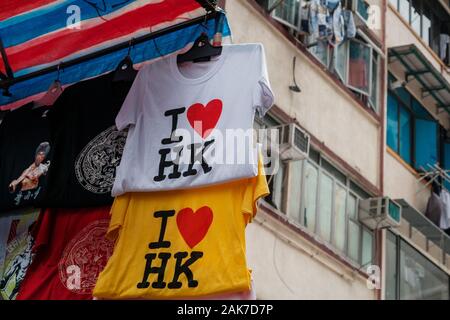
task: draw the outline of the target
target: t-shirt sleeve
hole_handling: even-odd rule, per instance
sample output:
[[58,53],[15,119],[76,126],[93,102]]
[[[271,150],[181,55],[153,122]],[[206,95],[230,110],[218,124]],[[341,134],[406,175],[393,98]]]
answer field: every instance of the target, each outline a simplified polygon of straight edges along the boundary
[[118,130],[124,130],[126,127],[135,125],[139,116],[142,111],[144,102],[147,84],[145,75],[147,71],[147,67],[143,67],[138,73],[133,83],[121,108],[115,120],[116,126]]
[[254,108],[258,111],[260,117],[263,117],[267,111],[271,108],[274,102],[274,95],[270,83],[267,68],[265,53],[263,45],[258,45],[257,56],[256,55],[257,67],[256,74],[257,74],[255,87],[253,94],[253,104]]
[[258,163],[258,174],[256,177],[249,179],[249,182],[245,191],[244,198],[242,206],[242,210],[246,223],[251,223],[256,214],[257,210],[257,203],[259,199],[266,196],[270,194],[267,182],[265,173],[261,154],[260,153]]
[[124,195],[116,197],[110,211],[111,218],[108,230],[107,231],[106,236],[109,240],[114,241],[118,238],[120,231],[124,224],[125,218],[129,203],[131,199],[129,194],[124,194]]

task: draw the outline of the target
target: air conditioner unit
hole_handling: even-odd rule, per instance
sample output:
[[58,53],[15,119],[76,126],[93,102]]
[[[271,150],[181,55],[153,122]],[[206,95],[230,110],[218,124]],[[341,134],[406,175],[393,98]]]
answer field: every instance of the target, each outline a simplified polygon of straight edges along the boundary
[[359,202],[359,218],[360,222],[367,226],[371,230],[390,227],[399,227],[401,222],[402,211],[402,207],[391,199],[387,197],[381,197],[379,198],[372,198],[361,200]]
[[303,160],[307,158],[309,153],[310,143],[310,137],[307,133],[294,123],[289,124],[275,127],[278,131],[278,150],[281,161],[290,161]]

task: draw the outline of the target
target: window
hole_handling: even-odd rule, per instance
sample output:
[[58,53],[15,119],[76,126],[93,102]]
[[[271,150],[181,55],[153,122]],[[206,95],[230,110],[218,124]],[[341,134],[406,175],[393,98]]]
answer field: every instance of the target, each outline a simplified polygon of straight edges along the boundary
[[450,300],[449,282],[450,278],[447,274],[426,258],[400,237],[389,231],[387,232],[386,263],[386,299],[415,300]]
[[269,0],[269,9],[276,5],[276,6],[272,13],[273,17],[282,23],[296,30],[299,30],[300,8],[301,0],[284,0],[280,2],[279,0]]
[[326,42],[314,41],[313,36],[309,36],[309,50],[322,64],[328,68],[333,69],[336,74],[345,85],[360,95],[362,100],[370,107],[374,110],[378,112],[379,98],[380,60],[380,55],[369,45],[362,40],[362,38],[352,39],[345,41],[335,48],[331,48]]
[[[275,208],[281,211],[285,211],[284,204],[287,193],[285,189],[286,185],[287,172],[285,163],[279,163],[279,170],[273,175],[267,175],[269,189],[271,193],[264,199],[269,203]],[[280,125],[280,122],[270,115],[266,114],[263,119],[255,118],[254,129],[264,129]],[[272,164],[268,161],[271,159],[265,159],[266,167],[268,167]]]
[[337,74],[340,78],[343,83],[347,83],[348,61],[347,57],[348,55],[348,43],[349,42],[345,41],[339,45],[336,49],[336,72]]
[[410,6],[409,8],[410,3],[409,0],[399,0],[398,9],[399,12],[404,19],[409,22]]
[[369,9],[370,5],[364,0],[356,0],[356,11],[361,17],[365,21],[367,21],[369,17]]
[[399,133],[400,131],[399,140],[399,151],[400,155],[407,163],[411,163],[411,115],[404,107],[399,107]]
[[411,20],[410,22],[411,26],[415,32],[419,35],[421,35],[421,11],[422,13],[421,6],[421,0],[412,0],[411,3]]
[[[310,231],[315,232],[316,224],[317,198],[318,180],[318,169],[310,163],[307,163],[306,166],[305,182],[304,201],[304,214],[303,223],[306,228]],[[300,196],[300,194],[297,195]]]
[[406,20],[417,35],[421,37],[426,44],[439,56],[442,61],[448,65],[450,61],[450,21],[448,13],[437,1],[421,0],[390,0],[390,2],[398,11],[402,17]]
[[287,204],[288,215],[290,220],[305,227],[311,233],[317,234],[321,239],[333,245],[337,251],[359,265],[372,260],[374,242],[372,232],[362,227],[358,220],[358,199],[370,196],[349,179],[338,169],[325,159],[321,157],[320,153],[311,148],[309,160],[290,162],[289,167],[289,200]]
[[359,256],[360,230],[360,226],[358,222],[358,210],[357,197],[349,193],[347,211],[349,223],[348,228],[348,256],[355,262],[359,261]]
[[[387,117],[387,145],[401,157],[406,162],[418,170],[427,171],[430,167],[438,162],[439,149],[438,123],[428,112],[408,91],[403,88],[393,90],[389,90],[388,96]],[[390,76],[390,82],[395,81]]]
[[378,110],[379,90],[379,81],[378,81],[380,74],[380,58],[378,53],[374,50],[372,52],[372,72],[371,91],[370,98],[369,102],[372,108],[376,111]]
[[398,270],[397,263],[397,237],[391,232],[386,232],[386,269],[385,292],[385,300],[395,300],[398,295],[397,288],[397,280],[398,276],[397,271]]
[[362,238],[362,265],[368,265],[372,263],[373,261],[373,251],[374,253],[373,247],[374,245],[373,240],[373,236],[372,232],[365,228],[363,228]]
[[367,45],[359,41],[351,40],[349,43],[349,57],[348,86],[354,90],[367,95],[370,95],[371,89],[371,78],[372,52],[370,46]]
[[333,179],[322,171],[320,180],[319,207],[319,225],[318,232],[321,237],[329,243],[331,239],[331,222],[333,203]]
[[346,207],[347,191],[344,187],[337,183],[335,187],[335,192],[334,197],[335,201],[334,210],[334,228],[333,232],[334,238],[333,244],[342,252],[345,252],[346,238]]
[[[256,0],[259,4],[267,10],[272,10],[271,15],[288,29],[295,36],[306,45],[308,49],[327,69],[336,74],[339,79],[348,87],[355,92],[355,96],[361,100],[366,106],[378,112],[379,106],[380,79],[382,76],[380,71],[382,63],[380,55],[358,35],[356,39],[347,39],[336,47],[329,44],[327,40],[318,40],[314,34],[308,34],[309,25],[307,15],[307,5],[311,0]],[[364,0],[341,0],[342,7],[353,10],[362,20],[367,21],[369,17],[369,3]]]

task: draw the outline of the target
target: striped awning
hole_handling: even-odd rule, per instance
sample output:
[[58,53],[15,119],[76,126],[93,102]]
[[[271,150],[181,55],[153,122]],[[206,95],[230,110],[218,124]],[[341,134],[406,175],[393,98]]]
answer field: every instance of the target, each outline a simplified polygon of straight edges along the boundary
[[[27,1],[3,0],[0,3],[0,39],[3,44],[9,64],[15,78],[23,76],[103,49],[121,43],[206,15],[205,9],[196,0],[31,0]],[[182,49],[194,41],[199,34],[206,31],[212,36],[214,32],[214,19],[207,22],[189,26],[157,37],[148,41],[82,62],[59,71],[59,78],[63,85],[67,85],[114,70],[129,51],[133,61],[137,65]],[[13,84],[9,89],[10,97],[0,94],[0,109],[12,109],[37,98],[45,92],[58,75],[56,71]],[[6,75],[8,71],[3,61],[0,61],[0,72]],[[225,36],[229,35],[228,25],[225,21],[223,32]]]

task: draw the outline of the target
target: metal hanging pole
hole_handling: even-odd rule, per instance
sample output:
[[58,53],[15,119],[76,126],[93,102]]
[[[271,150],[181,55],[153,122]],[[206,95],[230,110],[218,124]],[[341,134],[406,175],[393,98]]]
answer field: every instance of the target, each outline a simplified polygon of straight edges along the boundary
[[14,76],[8,60],[8,59],[1,37],[0,38],[0,51],[3,61],[5,69],[6,75],[6,77],[2,72],[0,76],[3,79],[7,77],[12,78]]
[[[0,88],[6,90],[11,86],[17,83],[25,81],[39,76],[57,71],[58,67],[64,69],[76,65],[85,61],[91,60],[129,47],[129,40],[109,47],[71,60],[59,63],[49,67],[14,78],[9,77],[6,79],[0,81]],[[196,18],[162,29],[140,37],[134,38],[133,45],[145,42],[164,35],[184,28],[202,23],[206,20],[215,19],[218,13],[216,10],[210,12],[203,16]]]

